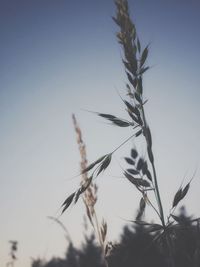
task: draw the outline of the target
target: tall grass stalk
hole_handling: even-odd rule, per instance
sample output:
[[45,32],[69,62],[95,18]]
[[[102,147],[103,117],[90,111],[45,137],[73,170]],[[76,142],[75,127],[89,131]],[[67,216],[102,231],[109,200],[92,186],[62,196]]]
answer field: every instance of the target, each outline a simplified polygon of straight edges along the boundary
[[[102,156],[95,161],[88,165],[85,154],[85,148],[82,142],[81,133],[74,120],[75,127],[77,132],[79,147],[82,157],[81,174],[83,178],[81,186],[65,200],[62,206],[64,212],[72,203],[76,203],[81,195],[84,193],[84,200],[89,211],[89,216],[95,214],[93,210],[94,206],[88,206],[87,193],[91,188],[93,179],[97,177],[107,169],[112,160],[112,155],[126,143],[131,139],[141,137],[144,139],[146,145],[147,157],[140,156],[136,148],[131,149],[130,156],[125,158],[126,162],[130,167],[124,171],[124,177],[141,193],[141,197],[138,215],[134,222],[150,229],[151,232],[156,233],[155,240],[168,250],[163,250],[164,255],[169,258],[168,265],[172,267],[175,265],[173,257],[173,247],[174,237],[177,227],[182,227],[179,218],[174,215],[174,211],[180,202],[186,195],[189,189],[191,180],[185,185],[179,188],[174,197],[170,213],[166,219],[163,208],[154,158],[152,137],[150,128],[146,118],[145,105],[147,101],[144,96],[143,79],[144,74],[150,69],[147,63],[149,49],[149,45],[142,47],[135,25],[129,15],[128,0],[115,0],[116,9],[116,14],[113,18],[119,29],[116,35],[118,41],[122,48],[123,54],[123,59],[122,59],[127,77],[126,87],[128,99],[122,99],[125,108],[127,112],[128,119],[123,119],[109,113],[97,113],[97,115],[107,120],[116,126],[125,128],[131,128],[133,132],[131,136],[111,152]],[[160,224],[148,223],[142,220],[146,204],[150,205],[156,213],[160,220]],[[153,205],[148,192],[153,190],[156,203],[156,206]],[[197,218],[191,222],[198,222]],[[96,224],[99,222],[96,219]],[[99,229],[98,224],[96,229]],[[100,243],[101,238],[99,237]]]
[[[106,259],[106,243],[107,227],[107,223],[103,219],[100,225],[99,220],[95,209],[95,205],[97,201],[98,198],[97,193],[98,189],[97,185],[91,182],[90,184],[85,191],[82,198],[85,205],[86,211],[87,216],[94,230],[94,232],[101,248],[105,265],[107,267],[108,263]],[[73,113],[72,118],[77,138],[77,143],[78,145],[81,158],[80,167],[82,175],[81,174],[82,178],[81,184],[87,183],[87,182],[89,178],[86,172],[84,172],[88,165],[86,150],[86,147],[82,137],[82,133],[80,128],[77,122],[75,115]]]

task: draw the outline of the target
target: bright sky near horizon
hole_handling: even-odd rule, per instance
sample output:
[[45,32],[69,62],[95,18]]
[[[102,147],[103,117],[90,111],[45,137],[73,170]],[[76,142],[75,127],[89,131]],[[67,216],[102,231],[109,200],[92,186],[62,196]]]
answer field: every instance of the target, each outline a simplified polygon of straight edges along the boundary
[[[109,126],[94,115],[82,110],[85,109],[125,116],[125,112],[117,91],[124,97],[126,78],[121,61],[122,53],[115,37],[117,28],[111,18],[115,13],[115,7],[112,0],[73,0],[20,0],[16,1],[0,0],[0,85],[0,151],[0,208],[1,216],[0,239],[0,266],[4,266],[8,260],[9,240],[19,240],[19,246],[17,267],[30,267],[31,258],[49,258],[57,255],[62,257],[67,246],[61,229],[47,218],[47,216],[58,216],[60,204],[78,186],[79,178],[70,179],[78,173],[80,159],[71,117],[72,112],[76,114],[87,148],[88,158],[90,162],[102,155],[111,151],[130,135],[130,131]],[[156,163],[163,202],[167,214],[174,195],[185,176],[185,184],[197,170],[189,192],[185,200],[188,213],[199,216],[200,174],[199,168],[200,146],[199,100],[200,96],[200,55],[199,51],[200,43],[200,0],[172,0],[166,1],[154,0],[130,0],[130,10],[143,46],[150,42],[150,52],[148,63],[152,68],[144,75],[145,95],[149,100],[146,106],[147,115],[152,132]],[[116,153],[111,168],[98,178],[99,194],[97,209],[100,217],[104,217],[108,224],[108,236],[110,240],[117,239],[126,219],[132,219],[135,214],[140,198],[134,187],[122,178],[121,166],[126,166],[122,158],[130,152],[131,142]],[[77,205],[70,209],[60,218],[67,228],[76,244],[83,240],[83,206],[80,200]],[[150,220],[155,217],[148,209],[145,217]]]

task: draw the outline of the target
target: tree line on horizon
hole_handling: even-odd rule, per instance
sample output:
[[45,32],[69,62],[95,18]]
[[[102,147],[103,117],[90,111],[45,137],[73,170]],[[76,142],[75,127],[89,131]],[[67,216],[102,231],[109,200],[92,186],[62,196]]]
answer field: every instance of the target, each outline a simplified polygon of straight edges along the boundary
[[[166,259],[163,255],[163,242],[156,241],[154,239],[165,238],[161,236],[158,238],[157,232],[154,232],[150,225],[138,224],[133,222],[124,226],[119,243],[115,244],[111,244],[106,256],[109,267],[169,267]],[[200,237],[200,222],[192,219],[192,217],[187,215],[185,208],[182,206],[179,213],[175,218],[180,221],[174,233],[175,240],[174,241],[173,255],[175,264],[176,267],[199,267]],[[85,239],[80,248],[76,248],[71,240],[66,244],[67,248],[64,258],[54,257],[48,261],[37,259],[33,260],[31,267],[106,267],[101,248],[95,238],[94,234],[89,235],[85,234]]]

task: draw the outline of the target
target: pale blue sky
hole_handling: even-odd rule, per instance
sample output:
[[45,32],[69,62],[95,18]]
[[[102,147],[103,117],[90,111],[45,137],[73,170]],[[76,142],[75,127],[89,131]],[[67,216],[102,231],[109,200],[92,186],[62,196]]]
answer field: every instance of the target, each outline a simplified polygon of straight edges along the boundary
[[[49,215],[58,215],[57,211],[64,198],[75,189],[79,182],[79,178],[68,180],[79,171],[79,155],[71,119],[72,111],[76,114],[82,129],[87,148],[89,162],[110,151],[130,135],[130,131],[110,127],[102,120],[81,110],[86,109],[123,115],[125,112],[116,90],[125,96],[125,85],[126,79],[121,61],[121,51],[115,39],[117,28],[111,18],[114,13],[114,6],[111,0],[92,1],[36,0],[22,1],[0,0],[0,7],[0,79],[1,83],[0,94],[0,209],[1,213],[0,244],[0,265],[4,266],[8,258],[8,240],[15,239],[20,242],[17,267],[29,266],[31,257],[50,257],[54,255],[62,255],[66,247],[62,231],[45,217]],[[200,43],[199,27],[200,23],[200,4],[198,0],[186,1],[130,0],[130,9],[134,17],[143,45],[150,43],[149,63],[152,67],[145,77],[145,93],[149,101],[146,106],[147,114],[153,135],[156,162],[165,209],[169,209],[173,196],[185,175],[188,182],[195,169],[199,167],[200,145],[199,105],[200,93],[199,51]],[[129,219],[134,216],[139,200],[139,196],[134,187],[122,179],[120,165],[125,166],[122,158],[129,153],[129,144],[117,153],[109,170],[98,179],[99,188],[98,213],[108,221],[109,239],[117,239],[124,223],[121,218]],[[83,239],[82,228],[83,207],[80,201],[77,206],[69,210],[61,218],[76,243]],[[188,212],[200,216],[198,206],[200,190],[199,169],[186,200]],[[151,212],[147,211],[147,219],[153,218]]]

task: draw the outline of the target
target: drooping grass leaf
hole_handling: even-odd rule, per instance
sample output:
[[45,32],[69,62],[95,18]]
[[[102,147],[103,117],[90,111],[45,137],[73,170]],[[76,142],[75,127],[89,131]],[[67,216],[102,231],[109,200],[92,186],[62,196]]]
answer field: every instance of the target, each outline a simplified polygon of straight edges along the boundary
[[120,23],[118,19],[113,16],[112,18],[117,25],[120,26]]
[[129,157],[125,157],[126,162],[131,165],[135,165],[135,161],[134,161],[130,158]]
[[141,105],[142,101],[140,96],[136,91],[134,95],[136,100],[137,100]]
[[133,84],[132,84],[135,89],[137,85],[137,78],[134,78],[133,80]]
[[185,197],[189,189],[190,185],[190,183],[188,183],[182,191],[182,199]]
[[142,95],[143,91],[142,78],[140,78],[142,77],[138,78],[137,87],[137,91],[139,95]]
[[138,175],[139,173],[137,170],[133,169],[127,169],[127,172],[131,173],[133,175]]
[[128,113],[132,120],[133,120],[132,125],[133,127],[135,122],[138,124],[140,123],[135,121],[138,121],[136,117],[135,117],[133,113],[131,113],[128,109]]
[[132,183],[137,187],[140,186],[146,187],[150,187],[150,183],[147,181],[141,178],[136,178],[129,174],[130,173],[124,172],[125,177]]
[[103,156],[98,159],[94,162],[92,163],[81,172],[81,174],[83,174],[87,172],[92,169],[92,168],[103,160],[107,155],[107,154]]
[[144,164],[144,160],[141,158],[139,158],[137,165],[137,169],[138,171],[142,170],[142,168]]
[[93,177],[93,175],[91,176],[85,180],[85,182],[81,185],[80,190],[80,194],[81,194],[86,191],[86,190],[90,185],[92,181]]
[[120,127],[129,127],[131,124],[128,122],[117,118],[112,120],[113,124],[114,124]]
[[141,117],[142,116],[138,116],[138,122],[141,127],[143,126],[143,121]]
[[132,113],[129,111],[128,112],[128,113],[131,118],[137,125],[141,125],[141,121],[139,121],[137,117]]
[[149,187],[150,187],[150,183],[146,180],[138,178],[135,179],[139,179],[135,182],[139,183],[140,186]]
[[75,194],[74,200],[75,204],[78,200],[81,194],[86,191],[86,190],[90,185],[92,181],[93,176],[92,176],[88,178],[81,186],[77,191]]
[[132,71],[132,67],[129,62],[125,61],[124,59],[123,62],[127,70],[131,73]]
[[126,84],[126,87],[128,91],[131,91],[130,85],[128,84]]
[[98,113],[98,115],[104,118],[111,120],[117,118],[115,116],[110,114]]
[[129,110],[137,116],[137,117],[140,116],[140,112],[137,107],[135,107],[127,101],[125,99],[124,102],[128,109]]
[[70,206],[74,198],[75,194],[75,192],[73,193],[64,201],[62,205],[63,209],[62,210],[62,215],[66,209]]
[[144,64],[147,58],[148,54],[148,46],[146,46],[142,53],[142,55],[140,61],[140,66],[141,68]]
[[138,37],[137,40],[137,47],[139,54],[141,51],[141,45]]
[[118,118],[115,116],[110,114],[98,113],[98,115],[109,120],[110,121],[114,124],[121,127],[126,127],[130,126],[130,123],[122,119]]
[[131,149],[131,157],[134,159],[136,159],[138,155],[138,153],[136,149]]
[[124,100],[124,102],[128,109],[128,112],[130,116],[137,124],[142,125],[143,123],[141,118],[139,109],[135,106],[134,106],[127,101]]
[[185,189],[180,188],[177,192],[174,197],[172,208],[173,206],[173,208],[178,205],[178,204],[186,195],[189,189],[190,185],[190,183],[189,183],[183,188]]
[[141,68],[140,73],[139,71],[139,75],[141,75],[145,73],[149,68],[149,66],[148,66],[144,68]]
[[136,30],[134,26],[135,25],[131,25],[133,26],[131,32],[130,31],[130,36],[133,41],[134,42],[136,38]]
[[111,153],[107,155],[101,164],[97,173],[97,176],[108,167],[110,163],[112,158],[112,154]]
[[132,77],[129,72],[126,72],[129,82],[134,86],[135,83],[133,78]]
[[148,169],[145,174],[147,178],[151,181],[152,181],[152,176],[150,171]]
[[148,169],[147,163],[148,162],[144,161],[142,167],[142,171],[143,175],[145,175]]
[[136,132],[135,137],[137,137],[141,135],[143,131],[141,130],[143,129],[139,130],[140,131]]
[[173,204],[172,208],[173,206],[173,209],[176,205],[177,207],[177,205],[180,201],[182,199],[181,195],[182,197],[182,189],[180,188],[177,192],[174,197]]

